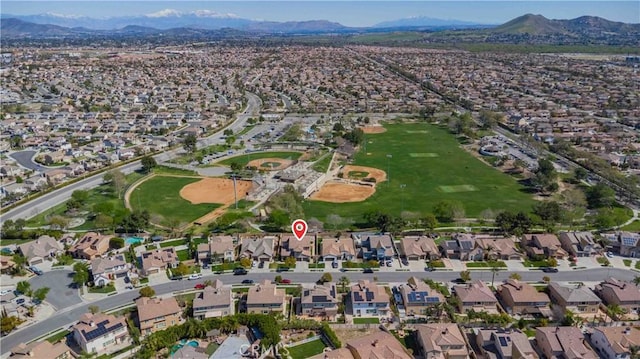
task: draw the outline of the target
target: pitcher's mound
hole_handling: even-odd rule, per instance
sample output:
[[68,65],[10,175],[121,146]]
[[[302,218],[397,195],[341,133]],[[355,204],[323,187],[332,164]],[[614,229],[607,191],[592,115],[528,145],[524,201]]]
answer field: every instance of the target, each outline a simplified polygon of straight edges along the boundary
[[[180,191],[180,196],[193,204],[209,203],[224,204],[229,204],[234,202],[233,179],[211,178],[205,178],[200,181],[189,184],[183,187]],[[236,185],[237,199],[239,200],[245,197],[250,190],[254,187],[252,181],[245,181],[237,180]]]
[[287,168],[294,162],[291,160],[276,158],[261,158],[263,159],[258,159],[250,161],[246,166],[251,166],[255,167],[260,170],[281,170]]
[[385,181],[387,178],[386,172],[376,168],[363,166],[349,165],[345,165],[342,170],[343,176],[345,178],[361,179],[357,174],[366,174],[365,177],[375,178],[377,184],[378,183]]
[[375,193],[375,187],[364,185],[348,184],[336,182],[326,182],[320,189],[320,190],[312,194],[310,198],[314,200],[336,203],[356,202],[360,202],[365,200]]

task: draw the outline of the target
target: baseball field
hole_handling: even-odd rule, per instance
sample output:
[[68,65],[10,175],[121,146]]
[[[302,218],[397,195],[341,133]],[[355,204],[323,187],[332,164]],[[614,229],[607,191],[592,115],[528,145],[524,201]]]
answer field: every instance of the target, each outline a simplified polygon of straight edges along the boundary
[[[358,221],[366,211],[377,209],[396,214],[406,211],[425,213],[431,212],[435,204],[443,200],[454,200],[463,203],[467,217],[474,217],[487,208],[496,211],[507,210],[530,210],[535,201],[515,179],[487,165],[461,148],[457,139],[444,128],[429,124],[392,124],[384,126],[387,131],[366,135],[366,145],[355,156],[352,164],[376,168],[386,172],[387,180],[376,185],[375,193],[363,202],[349,203],[332,203],[315,200],[307,200],[304,204],[306,218],[316,217],[322,220],[332,213]],[[352,175],[361,175],[355,171]]]

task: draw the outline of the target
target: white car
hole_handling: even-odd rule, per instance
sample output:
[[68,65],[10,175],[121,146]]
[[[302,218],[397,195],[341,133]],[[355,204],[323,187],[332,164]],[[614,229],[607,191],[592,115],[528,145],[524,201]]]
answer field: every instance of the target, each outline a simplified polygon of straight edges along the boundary
[[202,278],[202,274],[198,273],[194,273],[196,274],[191,274],[188,278],[188,280],[196,280]]
[[3,295],[13,292],[13,290],[8,289],[0,291],[0,295]]

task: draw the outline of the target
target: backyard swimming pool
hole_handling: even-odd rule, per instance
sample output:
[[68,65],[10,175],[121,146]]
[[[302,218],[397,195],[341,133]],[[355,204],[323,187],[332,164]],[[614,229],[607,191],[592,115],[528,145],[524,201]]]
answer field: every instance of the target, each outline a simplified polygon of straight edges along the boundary
[[127,237],[125,240],[125,245],[136,245],[141,243],[145,240],[143,238],[139,237]]
[[179,343],[173,346],[171,350],[171,355],[172,355],[177,351],[183,347],[185,345],[191,346],[194,347],[198,347],[199,345],[198,341],[192,340],[188,342],[187,341],[186,339],[182,339]]

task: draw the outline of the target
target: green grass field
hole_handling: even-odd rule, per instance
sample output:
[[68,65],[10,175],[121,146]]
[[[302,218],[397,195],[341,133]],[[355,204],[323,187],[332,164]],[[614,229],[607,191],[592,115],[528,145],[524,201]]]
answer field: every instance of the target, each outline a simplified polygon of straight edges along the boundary
[[398,215],[402,210],[423,213],[431,212],[435,204],[443,200],[454,200],[463,203],[467,217],[475,217],[482,211],[489,208],[495,211],[508,210],[524,210],[529,212],[535,202],[530,194],[526,193],[526,189],[513,178],[485,164],[461,148],[456,138],[443,128],[428,124],[392,124],[386,126],[387,132],[366,136],[367,146],[365,151],[361,151],[355,155],[354,164],[373,167],[389,172],[390,181],[377,184],[374,195],[364,202],[338,204],[316,201],[305,201],[304,206],[306,218],[316,217],[322,220],[329,214],[334,213],[357,221],[369,210],[382,210]]
[[313,341],[303,344],[288,348],[291,357],[295,359],[302,359],[311,357],[322,353],[325,347],[324,343],[318,339]]
[[251,153],[240,155],[230,158],[224,160],[217,163],[218,164],[227,165],[227,166],[234,162],[238,163],[243,166],[246,166],[250,161],[258,159],[267,158],[276,158],[296,160],[303,154],[300,152],[263,152],[259,153],[255,153]]
[[188,223],[216,209],[221,204],[193,204],[179,196],[179,191],[188,184],[196,182],[201,178],[161,176],[156,176],[140,184],[133,192],[130,197],[130,204],[135,209],[146,209],[152,216],[157,215],[161,216],[166,220],[174,220],[180,223]]

